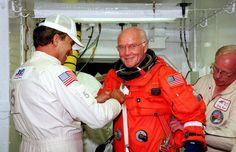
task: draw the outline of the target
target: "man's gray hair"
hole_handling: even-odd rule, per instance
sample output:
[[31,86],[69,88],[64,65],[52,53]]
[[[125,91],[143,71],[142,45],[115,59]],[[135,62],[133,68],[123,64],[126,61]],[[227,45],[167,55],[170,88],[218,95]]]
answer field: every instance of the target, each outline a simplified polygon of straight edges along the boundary
[[236,54],[236,45],[227,45],[223,46],[217,50],[216,55],[215,53],[215,57],[220,55],[227,54]]

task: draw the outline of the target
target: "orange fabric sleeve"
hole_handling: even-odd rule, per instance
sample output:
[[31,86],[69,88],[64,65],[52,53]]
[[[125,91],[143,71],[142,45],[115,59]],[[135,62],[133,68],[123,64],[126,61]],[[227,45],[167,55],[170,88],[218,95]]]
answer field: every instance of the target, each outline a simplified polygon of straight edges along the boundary
[[[205,113],[205,104],[203,100],[202,99],[198,99],[194,94],[194,92],[192,86],[188,84],[182,75],[170,67],[166,66],[160,69],[158,79],[161,84],[162,90],[163,90],[163,94],[169,103],[172,107],[172,113],[181,124],[183,125],[188,122],[196,122],[202,123],[204,125],[206,120]],[[189,126],[183,129],[184,138],[183,142],[187,140],[196,140],[205,143],[204,133],[203,131],[203,127],[199,126],[194,126],[194,123],[193,124],[193,126]],[[175,138],[178,138],[182,135],[179,135],[179,136]]]
[[98,94],[100,94],[105,91],[111,92],[113,90],[111,89],[117,88],[117,89],[119,88],[121,83],[122,83],[122,80],[121,79],[117,77],[116,72],[115,73],[114,69],[110,69],[112,70],[109,70],[105,78],[103,84],[103,86],[100,90],[99,88]]

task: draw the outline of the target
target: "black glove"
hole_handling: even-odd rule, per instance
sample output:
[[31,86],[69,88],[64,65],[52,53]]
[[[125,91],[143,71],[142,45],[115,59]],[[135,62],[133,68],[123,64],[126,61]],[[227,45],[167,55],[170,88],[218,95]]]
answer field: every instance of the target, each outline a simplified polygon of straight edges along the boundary
[[202,142],[198,141],[186,141],[184,145],[185,150],[183,151],[186,152],[205,152],[204,146]]

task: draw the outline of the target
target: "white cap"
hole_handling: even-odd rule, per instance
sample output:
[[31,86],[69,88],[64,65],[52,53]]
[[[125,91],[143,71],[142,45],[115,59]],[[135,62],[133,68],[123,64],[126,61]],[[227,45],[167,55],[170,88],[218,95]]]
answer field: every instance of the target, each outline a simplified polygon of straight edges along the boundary
[[77,32],[75,22],[70,18],[66,16],[60,15],[52,15],[54,16],[49,16],[49,17],[45,19],[46,20],[38,25],[40,26],[44,26],[52,28],[65,33],[69,35],[68,36],[78,45],[75,45],[71,48],[75,49],[77,49],[80,47],[84,47],[82,43],[81,43],[77,37]]

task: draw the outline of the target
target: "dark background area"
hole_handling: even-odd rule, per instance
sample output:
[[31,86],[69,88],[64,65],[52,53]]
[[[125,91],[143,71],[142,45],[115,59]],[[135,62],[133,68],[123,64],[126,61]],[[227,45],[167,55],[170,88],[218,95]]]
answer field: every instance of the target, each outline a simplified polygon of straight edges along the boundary
[[[115,63],[89,63],[82,69],[81,73],[82,72],[88,73],[94,76],[99,72],[102,76],[102,74],[106,74],[109,70],[109,69],[113,68],[114,64]],[[79,70],[86,64],[83,62],[79,62],[77,65],[77,71],[81,71]]]

